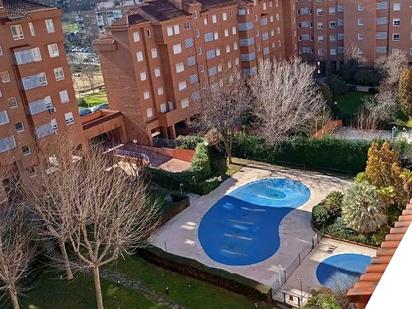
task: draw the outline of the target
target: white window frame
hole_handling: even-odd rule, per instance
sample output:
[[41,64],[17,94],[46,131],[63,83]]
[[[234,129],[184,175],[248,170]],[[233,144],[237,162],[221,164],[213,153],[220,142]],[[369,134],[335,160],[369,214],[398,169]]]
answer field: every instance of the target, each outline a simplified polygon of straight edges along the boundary
[[55,27],[53,19],[46,19],[45,21],[46,29],[48,33],[55,33]]
[[24,39],[24,33],[21,25],[19,24],[15,25],[10,26],[11,31],[13,39],[14,40],[19,40]]
[[53,69],[53,71],[55,78],[56,81],[61,81],[65,79],[65,75],[64,72],[63,67],[60,67]]
[[65,104],[70,102],[70,98],[67,90],[63,90],[59,91],[59,97],[62,104]]
[[54,44],[49,44],[48,46],[48,50],[50,58],[55,58],[60,56],[59,48],[57,43],[52,43]]

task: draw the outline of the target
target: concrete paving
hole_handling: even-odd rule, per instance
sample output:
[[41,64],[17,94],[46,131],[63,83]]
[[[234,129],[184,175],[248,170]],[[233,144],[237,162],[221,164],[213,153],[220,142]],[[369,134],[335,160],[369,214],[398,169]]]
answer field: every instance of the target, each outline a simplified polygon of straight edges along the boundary
[[[262,164],[249,164],[224,182],[215,190],[204,196],[191,196],[191,206],[175,217],[159,229],[152,239],[152,244],[174,254],[194,259],[210,267],[218,268],[250,278],[267,285],[273,286],[279,279],[279,271],[288,267],[297,257],[300,252],[310,250],[312,246],[312,239],[315,234],[311,227],[311,210],[317,204],[330,192],[337,190],[341,191],[347,188],[352,182],[348,179],[317,173]],[[222,197],[229,192],[246,183],[259,179],[269,177],[275,177],[288,178],[300,181],[311,189],[311,196],[308,202],[291,212],[283,219],[279,228],[281,242],[280,247],[274,255],[266,260],[256,264],[247,266],[229,266],[218,263],[209,258],[203,250],[198,240],[198,226],[204,214]]]

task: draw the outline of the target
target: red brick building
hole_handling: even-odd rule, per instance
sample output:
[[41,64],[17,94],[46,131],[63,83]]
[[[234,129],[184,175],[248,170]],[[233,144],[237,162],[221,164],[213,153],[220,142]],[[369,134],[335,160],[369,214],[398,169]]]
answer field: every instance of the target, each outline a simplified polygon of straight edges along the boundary
[[73,138],[80,144],[86,145],[84,138],[71,77],[71,72],[67,62],[64,50],[64,38],[60,20],[61,10],[25,0],[0,0],[0,203],[7,198],[7,185],[11,177],[15,177],[21,169],[30,169],[34,175],[38,157],[36,151],[41,146],[42,142],[58,137],[62,134],[72,134]]
[[100,56],[103,74],[111,108],[121,111],[125,118],[128,140],[135,140],[141,143],[150,144],[154,136],[174,139],[196,113],[193,107],[199,95],[199,87],[229,68],[236,67],[245,75],[252,76],[256,73],[258,61],[265,59],[280,59],[297,54],[297,44],[293,42],[296,35],[294,23],[295,6],[292,1],[268,0],[245,1],[229,0],[216,1],[212,0],[185,1],[181,0],[149,0],[109,27],[110,34],[94,42],[94,47]]

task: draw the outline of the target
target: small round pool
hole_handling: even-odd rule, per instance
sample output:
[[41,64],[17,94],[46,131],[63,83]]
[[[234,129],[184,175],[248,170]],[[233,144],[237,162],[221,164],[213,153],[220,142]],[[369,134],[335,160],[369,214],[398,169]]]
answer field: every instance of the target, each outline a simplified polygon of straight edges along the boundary
[[336,290],[345,290],[351,287],[359,278],[366,268],[371,262],[371,257],[366,255],[345,253],[331,256],[326,259],[319,264],[316,271],[317,280],[324,286]]
[[310,190],[300,182],[282,178],[268,178],[249,183],[238,188],[226,195],[210,208],[200,222],[198,233],[200,244],[207,255],[215,261],[227,265],[248,265],[260,262],[274,255],[280,246],[279,226],[283,218],[292,210],[302,205],[310,199]]

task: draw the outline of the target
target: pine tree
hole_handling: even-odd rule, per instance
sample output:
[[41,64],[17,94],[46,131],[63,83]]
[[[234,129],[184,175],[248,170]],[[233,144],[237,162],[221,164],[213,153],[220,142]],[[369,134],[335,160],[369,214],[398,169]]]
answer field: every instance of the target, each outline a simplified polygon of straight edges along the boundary
[[399,88],[399,103],[401,108],[404,113],[410,117],[412,116],[412,73],[409,69],[405,69],[400,79]]

